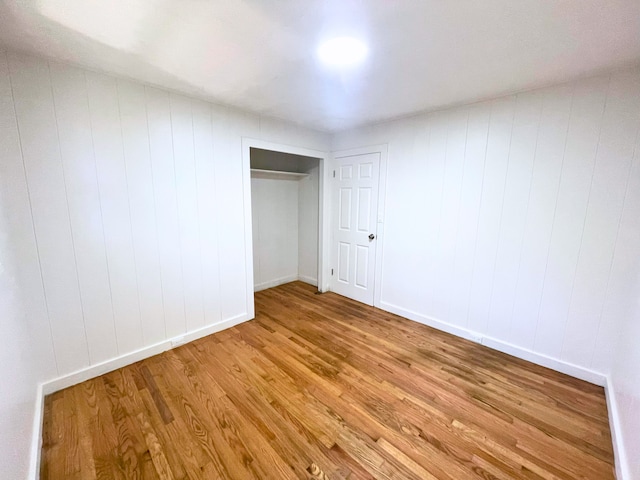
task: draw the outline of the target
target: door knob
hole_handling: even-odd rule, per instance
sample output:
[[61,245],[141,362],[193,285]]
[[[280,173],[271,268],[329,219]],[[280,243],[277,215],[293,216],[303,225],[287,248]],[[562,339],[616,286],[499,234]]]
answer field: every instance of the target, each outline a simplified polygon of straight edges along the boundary
[[368,238],[370,239],[368,240],[372,240],[371,241],[375,239],[375,235],[373,234],[369,234]]

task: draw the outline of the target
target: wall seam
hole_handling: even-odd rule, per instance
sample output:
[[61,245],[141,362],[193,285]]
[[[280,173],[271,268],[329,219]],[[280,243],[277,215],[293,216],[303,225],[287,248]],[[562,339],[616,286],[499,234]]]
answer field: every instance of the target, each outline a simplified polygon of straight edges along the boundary
[[96,154],[94,135],[93,122],[91,110],[91,103],[89,97],[88,81],[86,76],[86,72],[83,71],[83,77],[85,81],[85,89],[88,113],[89,113],[89,127],[91,134],[92,150],[98,195],[98,200],[100,208],[100,219],[102,230],[102,236],[104,251],[104,256],[109,286],[109,294],[111,303],[112,317],[112,325],[116,347],[117,354],[119,355],[120,353],[117,331],[115,324],[115,311],[113,297],[113,292],[111,275],[109,263],[109,258],[107,250],[106,233],[104,222],[102,199]]
[[60,167],[62,175],[66,208],[66,211],[69,224],[69,232],[71,240],[71,245],[73,254],[76,282],[77,289],[84,334],[88,362],[92,364],[91,352],[89,346],[86,324],[86,318],[80,283],[73,225],[72,225],[70,212],[68,190],[60,139],[58,118],[57,117],[56,104],[51,73],[50,62],[46,61],[50,93],[51,95],[52,107],[55,125],[58,155],[59,155]]
[[29,206],[31,225],[38,262],[38,270],[40,277],[43,295],[45,309],[47,316],[50,337],[52,349],[57,375],[60,375],[60,372],[55,345],[47,296],[41,265],[41,256],[36,232],[31,195],[26,168],[22,144],[22,140],[16,107],[15,97],[12,77],[9,59],[7,53],[3,51],[7,65],[8,75],[11,92],[13,110],[18,138],[24,181],[27,192]]

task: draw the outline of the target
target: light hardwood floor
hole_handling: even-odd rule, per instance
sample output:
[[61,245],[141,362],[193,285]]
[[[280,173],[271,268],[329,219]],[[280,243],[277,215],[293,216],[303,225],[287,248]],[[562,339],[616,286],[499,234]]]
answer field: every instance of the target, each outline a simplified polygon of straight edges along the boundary
[[43,479],[226,478],[291,479],[295,478],[360,479],[565,479],[584,478],[602,480],[613,478],[613,455],[603,389],[330,293],[316,296],[312,286],[297,282],[256,293],[256,319],[46,397],[41,475]]

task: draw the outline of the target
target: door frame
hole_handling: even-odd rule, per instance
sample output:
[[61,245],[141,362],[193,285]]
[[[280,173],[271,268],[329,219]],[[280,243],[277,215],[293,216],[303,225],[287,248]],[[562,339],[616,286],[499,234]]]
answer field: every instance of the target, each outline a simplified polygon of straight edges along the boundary
[[327,190],[330,186],[328,175],[330,154],[327,152],[246,137],[242,137],[242,152],[244,219],[247,302],[247,311],[250,318],[255,318],[253,256],[252,208],[251,201],[250,148],[255,148],[315,158],[319,159],[319,184],[318,188],[319,198],[318,227],[318,290],[322,292],[329,291],[329,277],[330,215],[329,201],[331,195]]
[[[380,157],[378,188],[378,206],[376,232],[374,283],[373,288],[374,292],[373,299],[374,306],[380,308],[382,288],[382,276],[384,229],[387,172],[388,144],[381,144],[335,151],[331,152],[331,168],[326,170],[334,170],[336,166],[335,162],[337,158],[360,155],[379,153]],[[329,236],[327,240],[329,256],[333,249],[330,248],[333,242],[333,224],[332,209],[333,205],[332,188],[327,188],[329,200],[327,211],[329,230]],[[329,257],[329,264],[333,265],[334,259]],[[327,264],[327,275],[330,270]]]

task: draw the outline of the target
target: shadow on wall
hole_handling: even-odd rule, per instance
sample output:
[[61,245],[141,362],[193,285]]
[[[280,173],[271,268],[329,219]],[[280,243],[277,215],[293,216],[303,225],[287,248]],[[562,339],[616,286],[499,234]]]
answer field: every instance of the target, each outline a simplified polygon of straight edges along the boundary
[[[30,4],[22,2],[15,4],[3,3],[0,7],[0,16],[7,18],[3,25],[10,26],[0,31],[0,45],[20,51],[25,51],[24,44],[30,44],[25,52],[39,56],[45,55],[56,60],[88,68],[107,74],[134,80],[130,73],[133,68],[143,76],[134,79],[152,86],[157,86],[211,101],[211,96],[206,93],[202,85],[197,85],[187,80],[194,77],[194,73],[181,68],[178,52],[168,52],[169,47],[181,44],[178,32],[167,22],[167,29],[152,31],[157,37],[143,44],[135,42],[142,29],[138,27],[142,15],[133,15],[127,28],[118,22],[110,22],[108,17],[91,16],[98,19],[103,28],[92,29],[81,27],[84,22],[93,27],[91,20],[81,14],[84,10],[99,8],[98,3],[86,4],[85,8],[76,8],[76,17],[72,17],[74,8],[63,7],[52,1],[41,1]],[[224,68],[224,64],[231,62],[237,53],[229,46],[224,57],[216,56],[214,65],[206,65],[207,70],[218,71]],[[118,11],[106,2],[103,7],[105,13]],[[76,58],[96,58],[91,64],[78,62]],[[19,45],[13,45],[13,38],[20,38],[24,41]],[[155,61],[151,64],[143,55],[151,56]],[[72,51],[62,46],[70,44],[75,46]],[[109,72],[105,70],[103,64],[110,66]],[[148,2],[148,8],[153,8],[153,2]]]
[[632,312],[622,326],[617,344],[616,359],[612,376],[624,444],[627,466],[629,470],[630,479],[640,479],[640,348],[638,348],[638,339],[640,339],[640,277],[636,283],[636,301]]
[[[15,258],[10,244],[11,230],[5,227],[12,222],[6,221],[9,214],[8,202],[0,197],[0,338],[4,339],[0,352],[0,433],[0,449],[4,452],[3,459],[0,463],[0,478],[24,478],[29,459],[37,385],[46,376],[50,366],[35,361],[38,357],[34,350],[38,333],[32,327],[22,301],[15,277],[15,266],[10,263],[10,259]],[[5,172],[0,169],[0,178],[6,178]],[[5,193],[4,180],[0,185]]]

